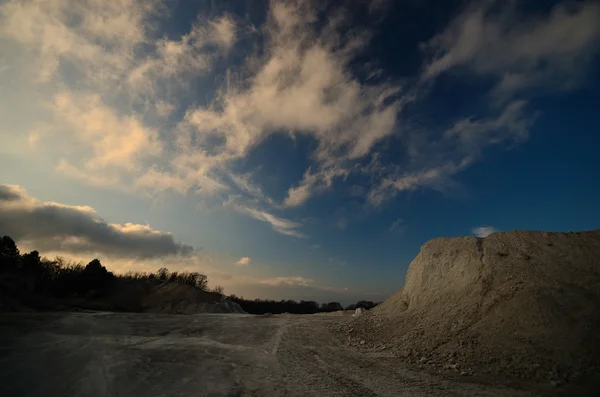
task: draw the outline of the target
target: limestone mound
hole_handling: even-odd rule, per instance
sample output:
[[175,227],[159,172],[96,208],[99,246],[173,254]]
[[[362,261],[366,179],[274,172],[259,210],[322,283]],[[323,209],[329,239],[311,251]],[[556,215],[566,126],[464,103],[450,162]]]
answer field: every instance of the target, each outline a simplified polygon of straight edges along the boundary
[[389,348],[410,363],[434,370],[444,369],[469,374],[474,372],[538,380],[573,381],[592,378],[600,373],[600,242],[600,230],[586,232],[558,233],[519,231],[495,233],[485,238],[468,237],[435,239],[425,244],[408,269],[405,286],[383,303],[356,319],[349,330],[351,340],[365,340],[367,346]]

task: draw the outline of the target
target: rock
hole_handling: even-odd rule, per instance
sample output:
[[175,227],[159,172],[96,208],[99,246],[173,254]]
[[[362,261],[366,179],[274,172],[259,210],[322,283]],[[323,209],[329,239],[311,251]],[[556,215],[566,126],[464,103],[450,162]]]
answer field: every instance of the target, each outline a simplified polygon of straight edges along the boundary
[[361,307],[359,307],[355,309],[355,314],[354,312],[353,317],[358,317],[365,312],[365,309]]
[[361,340],[360,343],[362,345],[366,344],[365,343],[365,340]]

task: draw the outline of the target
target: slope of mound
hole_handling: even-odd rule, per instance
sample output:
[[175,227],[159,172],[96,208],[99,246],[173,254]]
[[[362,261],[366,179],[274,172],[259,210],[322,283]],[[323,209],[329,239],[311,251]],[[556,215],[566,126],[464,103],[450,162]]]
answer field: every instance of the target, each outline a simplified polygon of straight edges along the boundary
[[172,282],[168,283],[155,280],[129,280],[117,279],[106,292],[90,291],[85,296],[56,298],[52,296],[36,293],[26,287],[27,278],[1,275],[0,280],[0,312],[48,311],[89,310],[135,312],[145,312],[171,314],[224,313],[245,313],[241,306],[218,293],[205,291],[188,285]]
[[241,307],[236,303],[229,300],[217,293],[204,291],[190,286],[177,283],[145,282],[134,281],[123,281],[110,293],[107,298],[113,306],[119,310],[127,311],[178,314],[211,313],[244,313]]
[[408,269],[405,286],[382,304],[355,320],[350,336],[364,341],[367,346],[386,346],[413,363],[432,369],[450,369],[466,373],[474,372],[542,380],[574,380],[600,373],[600,231],[574,233],[551,233],[528,231],[515,231],[493,234],[483,239],[472,237],[435,239],[425,244]]

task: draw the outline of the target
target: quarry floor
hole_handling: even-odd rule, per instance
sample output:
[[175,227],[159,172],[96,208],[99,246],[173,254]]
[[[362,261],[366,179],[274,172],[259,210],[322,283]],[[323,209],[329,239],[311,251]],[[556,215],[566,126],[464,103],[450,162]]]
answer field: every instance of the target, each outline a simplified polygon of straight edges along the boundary
[[238,314],[204,314],[188,316],[147,314],[79,313],[40,313],[0,314],[0,395],[4,397],[40,396],[287,396],[526,396],[539,394],[511,388],[505,385],[476,382],[474,378],[440,376],[408,370],[400,359],[391,357],[384,352],[359,352],[344,345],[330,327],[333,323],[351,321],[351,317],[296,315],[257,316]]

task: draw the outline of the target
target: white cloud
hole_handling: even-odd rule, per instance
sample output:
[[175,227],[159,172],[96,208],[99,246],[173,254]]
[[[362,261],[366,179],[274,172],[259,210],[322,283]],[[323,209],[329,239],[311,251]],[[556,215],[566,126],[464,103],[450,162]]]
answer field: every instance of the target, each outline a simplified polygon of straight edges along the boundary
[[363,85],[352,74],[348,66],[367,41],[367,34],[356,34],[349,40],[343,37],[339,30],[340,18],[335,18],[319,32],[315,26],[313,10],[308,5],[295,5],[271,2],[267,25],[262,29],[269,44],[265,49],[265,54],[253,60],[259,67],[245,80],[229,79],[222,93],[210,107],[199,107],[187,113],[184,125],[190,138],[184,140],[186,147],[191,140],[204,147],[216,139],[223,143],[210,160],[220,163],[242,157],[270,133],[291,131],[312,136],[320,143],[315,155],[317,172],[307,171],[300,185],[291,189],[283,205],[290,207],[301,205],[317,190],[330,187],[334,178],[348,173],[340,163],[367,155],[374,144],[393,132],[400,103],[396,98],[400,88],[391,84]]
[[[498,76],[501,80],[496,93],[506,95],[526,87],[537,86],[564,87],[578,79],[600,44],[600,5],[593,1],[557,3],[548,14],[543,16],[525,16],[518,13],[514,7],[517,3],[509,2],[504,3],[489,1],[470,6],[454,19],[444,31],[429,41],[424,47],[436,54],[423,70],[423,78],[430,79],[453,68],[461,66],[468,68],[478,74]],[[499,6],[500,12],[492,11],[493,6]]]
[[476,236],[481,238],[486,237],[491,234],[497,232],[498,232],[498,230],[491,226],[480,226],[472,229],[472,234]]
[[347,176],[350,172],[349,170],[339,165],[335,164],[335,165],[324,166],[313,174],[311,168],[305,172],[303,178],[297,186],[289,188],[288,193],[283,203],[283,207],[297,207],[305,203],[310,197],[327,189],[332,186],[335,178]]
[[[191,190],[209,194],[225,189],[207,168],[170,160],[174,156],[170,135],[159,120],[172,116],[187,77],[208,72],[216,59],[227,53],[237,41],[237,27],[233,19],[223,14],[211,20],[199,18],[189,31],[178,39],[154,38],[156,21],[164,7],[159,1],[142,2],[127,0],[104,2],[96,0],[73,1],[69,0],[44,1],[26,0],[5,2],[0,8],[0,43],[7,50],[13,75],[22,78],[21,90],[27,93],[26,99],[15,105],[8,101],[2,106],[7,114],[36,114],[37,124],[20,132],[14,125],[1,125],[0,133],[9,135],[12,147],[18,147],[18,136],[26,136],[29,148],[56,159],[56,171],[91,185],[129,190],[160,191],[168,188],[185,194]],[[160,87],[160,92],[150,89]]]
[[0,8],[0,36],[8,38],[22,45],[24,50],[28,50],[34,53],[37,76],[41,81],[50,81],[58,74],[61,61],[68,61],[86,74],[86,78],[96,83],[104,83],[117,79],[125,73],[131,64],[133,49],[146,40],[145,20],[155,10],[157,2],[150,1],[142,4],[132,0],[105,2],[95,0],[73,1],[68,0],[34,1],[7,1]]
[[76,94],[72,92],[60,92],[55,97],[52,108],[56,118],[61,127],[72,133],[75,142],[90,146],[93,154],[86,160],[84,167],[91,171],[101,170],[114,167],[130,171],[135,170],[138,166],[143,157],[161,155],[162,147],[156,130],[145,127],[139,118],[134,115],[118,116],[113,109],[105,105],[97,94]]
[[137,64],[129,73],[127,81],[136,92],[156,95],[157,80],[166,79],[179,83],[182,89],[185,82],[183,76],[206,73],[212,69],[215,59],[219,54],[208,47],[215,46],[224,53],[230,50],[235,41],[235,22],[227,15],[214,20],[201,20],[192,26],[190,32],[184,35],[178,40],[162,39],[155,42],[155,52]]
[[235,211],[271,225],[272,229],[281,234],[297,238],[307,238],[308,236],[298,230],[302,225],[301,223],[292,221],[287,219],[276,216],[264,210],[262,210],[251,207],[240,201],[240,196],[230,196],[228,200],[223,205],[224,207]]
[[248,257],[242,257],[242,258],[234,264],[237,266],[244,267],[244,266],[248,266],[252,261],[252,259]]

